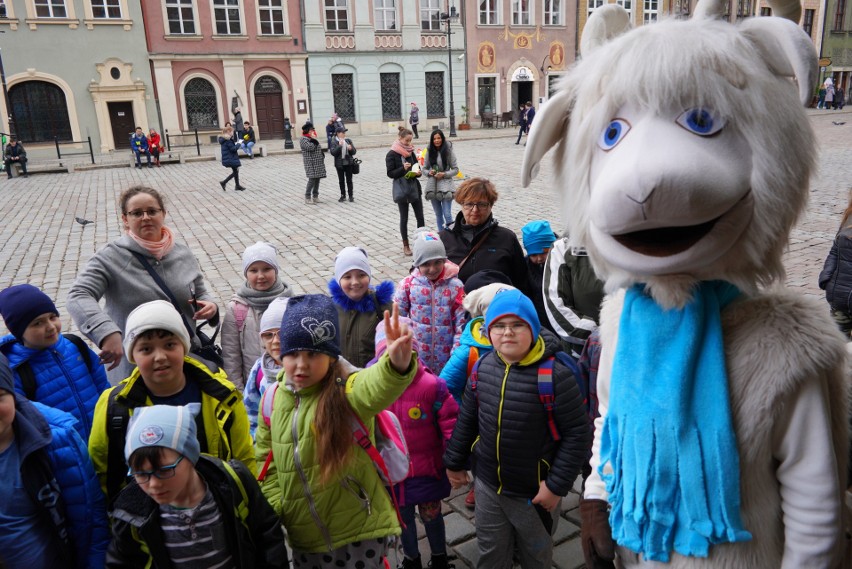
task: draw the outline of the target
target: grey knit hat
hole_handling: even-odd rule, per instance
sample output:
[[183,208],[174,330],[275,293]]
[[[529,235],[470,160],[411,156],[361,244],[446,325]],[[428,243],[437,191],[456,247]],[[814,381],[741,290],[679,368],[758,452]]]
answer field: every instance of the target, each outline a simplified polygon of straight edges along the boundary
[[278,251],[272,244],[264,242],[258,242],[246,248],[242,256],[242,267],[244,276],[246,276],[249,266],[253,263],[259,261],[263,262],[273,267],[277,276],[279,270],[279,266],[277,257]]
[[371,277],[371,268],[369,262],[367,253],[363,248],[351,246],[343,249],[339,252],[335,259],[334,272],[335,281],[339,283],[344,274],[351,270],[357,269],[362,271]]
[[438,234],[430,231],[422,231],[417,233],[413,246],[413,263],[416,268],[429,261],[439,259],[446,259],[447,256],[445,247]]

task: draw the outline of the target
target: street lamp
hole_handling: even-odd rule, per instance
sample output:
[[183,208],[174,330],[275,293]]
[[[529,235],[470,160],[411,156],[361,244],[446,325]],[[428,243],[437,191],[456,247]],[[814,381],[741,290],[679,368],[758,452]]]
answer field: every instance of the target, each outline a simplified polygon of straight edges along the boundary
[[457,137],[456,128],[454,106],[453,84],[452,75],[451,29],[451,22],[458,19],[459,16],[456,10],[455,6],[449,6],[449,0],[447,0],[448,12],[440,14],[440,21],[447,23],[448,62],[449,98],[450,111],[449,115],[450,125],[449,137]]
[[[15,132],[14,123],[12,115],[12,110],[8,94],[7,83],[2,58],[2,48],[0,48],[0,83],[2,83],[2,91],[8,119],[9,133],[10,137],[15,137]],[[5,33],[5,30],[0,30],[0,33]]]

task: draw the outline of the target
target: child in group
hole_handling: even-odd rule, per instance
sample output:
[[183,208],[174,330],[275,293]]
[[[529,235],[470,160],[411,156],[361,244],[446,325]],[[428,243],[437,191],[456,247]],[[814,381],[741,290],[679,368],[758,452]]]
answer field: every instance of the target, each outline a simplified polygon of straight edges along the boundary
[[239,392],[220,369],[212,370],[189,354],[190,337],[181,317],[170,302],[159,300],[142,304],[131,312],[127,320],[123,345],[128,361],[136,366],[130,376],[114,387],[102,393],[95,410],[94,424],[89,441],[89,452],[110,504],[116,497],[120,489],[125,486],[127,473],[123,449],[129,418],[139,408],[154,405],[183,405],[199,402],[201,409],[198,438],[203,453],[225,460],[239,459],[251,472],[255,473],[255,459],[246,410]]
[[262,408],[271,408],[270,425],[260,421],[257,431],[257,457],[262,463],[270,458],[261,486],[265,496],[281,518],[290,542],[295,569],[339,567],[380,568],[388,547],[388,538],[401,532],[391,499],[370,457],[355,442],[352,423],[356,418],[365,424],[373,441],[374,416],[398,398],[419,371],[416,354],[412,352],[412,333],[399,320],[398,310],[394,307],[392,317],[385,312],[386,352],[374,365],[362,370],[353,370],[340,359],[338,315],[329,296],[314,294],[290,298],[279,332],[284,373],[278,388],[267,390],[264,397],[273,397],[272,402],[261,401]]
[[104,499],[84,443],[76,429],[76,420],[70,414],[30,401],[15,391],[12,373],[6,358],[0,353],[0,489],[0,567],[7,569],[93,569],[103,567],[105,554],[109,540]]
[[[421,569],[423,565],[419,551],[415,513],[416,506],[425,529],[431,552],[430,568],[435,569],[445,569],[449,567],[446,547],[445,528],[440,501],[450,495],[450,485],[442,464],[442,455],[450,438],[458,416],[458,405],[450,395],[444,382],[419,362],[418,369],[411,383],[397,400],[387,408],[399,418],[411,460],[411,466],[408,478],[394,488],[404,524],[401,539],[404,556],[400,569]],[[384,322],[380,322],[376,332],[376,357],[380,358],[387,348]],[[409,327],[413,325],[410,319],[400,317],[400,323]],[[415,339],[412,348],[419,353],[419,347]]]
[[263,394],[269,386],[277,381],[277,377],[282,368],[280,357],[280,343],[278,335],[282,319],[288,303],[288,298],[279,297],[272,301],[260,319],[259,334],[264,351],[255,363],[250,372],[243,393],[243,398],[250,422],[250,431],[253,439],[256,433],[260,403]]
[[535,220],[528,223],[522,227],[522,235],[523,245],[527,254],[526,258],[528,287],[530,298],[533,302],[540,322],[548,330],[553,331],[546,312],[543,291],[543,280],[545,264],[549,253],[557,237],[553,231],[548,221],[542,220]]
[[290,567],[283,533],[277,516],[261,492],[252,472],[237,460],[225,462],[217,458],[201,454],[195,419],[199,404],[183,406],[159,405],[138,409],[129,423],[124,451],[134,482],[120,492],[112,510],[112,538],[107,555],[107,568],[228,567],[238,569],[282,569]]
[[[548,567],[552,564],[553,536],[559,516],[561,498],[567,494],[586,459],[590,433],[582,396],[572,372],[553,356],[562,348],[556,337],[548,333],[540,336],[540,325],[532,301],[518,290],[497,292],[486,311],[485,328],[495,351],[484,356],[475,367],[466,388],[458,421],[443,459],[453,488],[468,485],[469,479],[465,469],[472,453],[475,477],[477,537],[480,555],[477,567],[483,569],[507,569],[512,566],[513,548],[517,546],[522,568]],[[549,386],[553,403],[547,407],[540,395]]]
[[370,286],[372,275],[367,253],[362,247],[344,247],[335,258],[334,277],[327,285],[337,311],[341,334],[341,356],[356,367],[364,367],[373,357],[376,326],[383,318],[384,311],[392,309],[394,283],[386,280],[375,287]]
[[39,289],[29,284],[11,286],[0,293],[0,312],[10,333],[0,340],[0,350],[8,359],[14,375],[15,390],[28,399],[70,413],[77,421],[76,427],[83,441],[89,439],[96,404],[101,393],[110,387],[103,367],[97,354],[79,337],[61,334],[62,326],[58,311],[53,301]]
[[224,368],[228,379],[241,391],[246,384],[246,379],[253,366],[263,352],[260,337],[259,322],[264,312],[272,301],[279,297],[288,297],[292,295],[290,287],[281,280],[279,272],[278,251],[271,243],[258,242],[246,248],[242,256],[242,269],[246,281],[236,292],[229,302],[222,321],[221,340]]
[[419,353],[421,360],[432,370],[436,372],[444,367],[454,346],[458,346],[465,324],[464,309],[462,305],[464,297],[464,284],[457,277],[459,267],[447,259],[445,247],[437,233],[422,230],[416,235],[413,247],[414,270],[401,281],[393,299],[399,306],[400,315],[411,318],[414,323],[413,333],[421,349]]

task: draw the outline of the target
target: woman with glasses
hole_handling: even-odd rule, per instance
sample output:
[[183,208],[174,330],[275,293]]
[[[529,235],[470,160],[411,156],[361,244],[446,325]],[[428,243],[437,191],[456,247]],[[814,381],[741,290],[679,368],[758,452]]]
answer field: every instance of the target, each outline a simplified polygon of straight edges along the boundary
[[[110,382],[114,384],[130,375],[133,367],[124,356],[122,346],[122,331],[125,327],[127,316],[139,305],[154,300],[170,300],[169,296],[160,288],[146,268],[150,266],[163,281],[174,296],[187,323],[208,320],[215,326],[218,321],[218,308],[206,287],[196,257],[186,245],[176,241],[173,232],[164,224],[167,213],[162,195],[155,190],[144,186],[135,186],[123,192],[119,199],[119,205],[126,234],[99,250],[89,261],[72,286],[67,299],[67,308],[79,330],[100,348],[100,360],[107,368]],[[199,347],[200,343],[195,334],[195,326],[190,324],[193,347]],[[103,308],[98,304],[102,298],[105,302]]]
[[512,230],[500,226],[492,214],[492,207],[497,200],[498,194],[493,183],[484,178],[472,178],[460,184],[455,193],[455,201],[460,204],[461,210],[452,224],[438,234],[445,246],[448,259],[459,266],[458,278],[464,282],[475,273],[487,269],[492,269],[507,275],[511,280],[513,285],[523,292],[527,291],[527,281],[525,256],[517,237]]

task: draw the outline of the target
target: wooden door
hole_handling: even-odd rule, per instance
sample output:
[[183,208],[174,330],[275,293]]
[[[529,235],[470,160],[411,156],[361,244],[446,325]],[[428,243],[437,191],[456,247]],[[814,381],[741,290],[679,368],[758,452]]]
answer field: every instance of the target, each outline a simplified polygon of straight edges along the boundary
[[284,124],[283,95],[281,85],[274,77],[264,76],[259,79],[255,86],[255,102],[256,106],[255,113],[257,130],[262,138],[284,138]]
[[135,131],[136,126],[133,111],[132,102],[108,102],[108,112],[110,120],[114,143],[116,149],[130,149],[130,138]]

